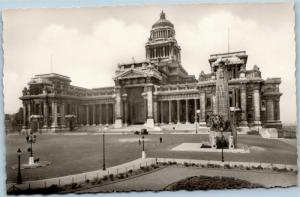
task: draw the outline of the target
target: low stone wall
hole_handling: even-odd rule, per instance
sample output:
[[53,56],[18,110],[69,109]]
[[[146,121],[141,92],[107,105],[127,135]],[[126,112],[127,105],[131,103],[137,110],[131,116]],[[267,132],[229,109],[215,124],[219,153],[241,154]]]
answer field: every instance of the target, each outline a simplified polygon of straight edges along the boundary
[[222,167],[229,166],[232,168],[237,167],[251,168],[256,169],[254,168],[263,169],[267,169],[271,170],[278,169],[285,169],[288,171],[294,171],[294,172],[298,171],[298,166],[296,165],[279,164],[271,163],[251,162],[242,162],[226,161],[224,162],[212,160],[196,160],[184,159],[164,158],[158,158],[157,161],[160,162],[176,162],[176,163],[184,165],[185,163],[203,165],[214,165]]

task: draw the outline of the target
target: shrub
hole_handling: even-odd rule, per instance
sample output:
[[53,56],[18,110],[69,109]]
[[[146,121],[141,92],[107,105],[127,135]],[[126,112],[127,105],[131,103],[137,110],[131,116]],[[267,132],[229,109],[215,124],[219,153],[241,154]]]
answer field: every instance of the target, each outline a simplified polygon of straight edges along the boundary
[[[101,180],[97,177],[95,177],[91,182],[92,185],[101,183]],[[99,181],[100,181],[100,182],[99,183]]]
[[76,183],[72,183],[71,186],[72,189],[75,189],[80,187],[80,184]]
[[278,169],[280,168],[275,167],[275,170],[273,166],[273,170],[279,172],[288,172],[288,169],[286,168]]
[[248,166],[247,165],[246,170],[250,170],[252,169]]
[[238,179],[231,177],[221,177],[217,176],[213,177],[205,176],[196,176],[192,177],[189,177],[185,179],[181,180],[170,185],[165,188],[165,190],[169,190],[173,191],[180,190],[189,190],[187,191],[195,190],[199,190],[218,189],[232,189],[251,188],[255,188],[262,187],[262,185],[255,184],[244,180]]
[[113,174],[109,174],[109,178],[112,180],[114,180],[114,175]]
[[103,177],[104,182],[105,181],[108,180],[108,176],[106,175],[104,176]]
[[122,179],[124,179],[125,178],[124,173],[121,173],[117,175],[117,178]]
[[273,167],[272,168],[273,171],[277,171],[279,169],[275,166]]
[[221,166],[217,164],[207,164],[207,167],[210,168],[220,168]]
[[231,169],[231,166],[229,164],[225,164],[224,167],[224,169]]
[[153,164],[150,166],[154,169],[156,169],[160,167],[156,164]]
[[184,166],[187,167],[190,165],[186,162],[184,162]]
[[133,172],[133,170],[131,169],[128,171],[131,175]]
[[256,169],[262,170],[264,168],[260,165],[256,167],[258,168]]
[[91,180],[87,179],[84,181],[88,184],[90,181]]

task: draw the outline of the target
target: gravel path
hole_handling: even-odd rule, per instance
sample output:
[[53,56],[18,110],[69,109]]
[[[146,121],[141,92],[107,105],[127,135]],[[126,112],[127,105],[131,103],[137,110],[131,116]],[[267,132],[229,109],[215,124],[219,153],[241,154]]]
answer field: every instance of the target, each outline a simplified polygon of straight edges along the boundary
[[266,187],[273,187],[280,186],[284,187],[293,186],[297,184],[297,178],[296,174],[292,173],[283,173],[255,171],[228,170],[220,169],[206,169],[196,168],[172,167],[168,167],[150,174],[120,182],[108,185],[93,188],[81,191],[82,192],[100,192],[123,191],[144,191],[146,190],[159,191],[163,189],[170,184],[178,181],[187,177],[204,175],[209,176],[222,176],[233,177],[249,181],[249,182],[256,183],[260,184]]

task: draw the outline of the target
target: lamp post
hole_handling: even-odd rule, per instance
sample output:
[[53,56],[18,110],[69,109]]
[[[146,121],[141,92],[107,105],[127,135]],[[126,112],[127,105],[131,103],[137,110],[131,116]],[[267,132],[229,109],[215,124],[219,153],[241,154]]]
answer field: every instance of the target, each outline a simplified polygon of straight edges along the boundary
[[144,136],[142,136],[142,159],[145,159],[146,157],[145,149],[144,140]]
[[224,128],[220,127],[221,135],[221,161],[224,162],[224,149],[223,151],[224,141],[223,129]]
[[35,134],[34,136],[32,130],[30,130],[30,134],[29,135],[27,134],[26,138],[27,144],[30,144],[30,147],[28,148],[28,152],[30,152],[29,163],[29,165],[33,165],[34,164],[33,149],[33,143],[37,142],[36,141],[36,137],[37,138]]
[[17,180],[17,184],[21,184],[22,183],[21,172],[21,160],[20,162],[21,156],[21,152],[22,152],[20,148],[19,147],[17,151],[18,155],[18,169]]
[[103,130],[103,134],[102,138],[103,142],[102,140],[103,146],[102,150],[103,148],[103,171],[107,170],[106,169],[105,162],[105,131],[106,131],[109,129],[105,126]]

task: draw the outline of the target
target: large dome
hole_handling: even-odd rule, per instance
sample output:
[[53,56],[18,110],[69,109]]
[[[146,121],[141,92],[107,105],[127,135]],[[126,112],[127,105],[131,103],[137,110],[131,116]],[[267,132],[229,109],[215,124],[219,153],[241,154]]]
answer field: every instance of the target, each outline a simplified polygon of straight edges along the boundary
[[162,11],[160,15],[160,19],[155,23],[152,25],[152,28],[163,27],[170,27],[174,28],[174,26],[170,21],[166,19],[165,13]]

